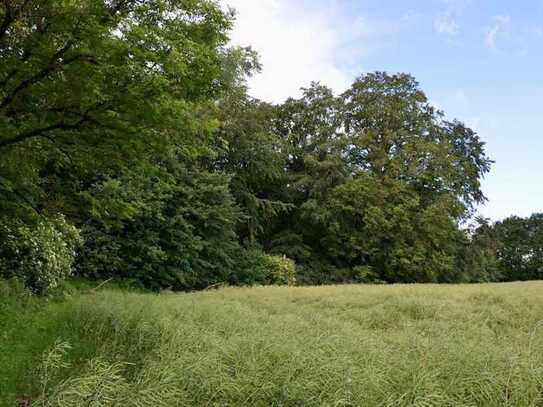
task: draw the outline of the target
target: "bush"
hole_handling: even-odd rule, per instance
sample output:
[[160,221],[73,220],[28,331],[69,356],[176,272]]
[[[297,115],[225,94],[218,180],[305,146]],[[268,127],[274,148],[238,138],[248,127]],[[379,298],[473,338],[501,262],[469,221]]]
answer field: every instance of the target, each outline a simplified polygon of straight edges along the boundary
[[349,267],[339,267],[330,263],[329,259],[314,255],[312,258],[297,265],[296,277],[299,285],[326,285],[345,284],[361,282],[358,275],[356,275],[354,270]]
[[353,267],[353,271],[357,278],[357,282],[371,284],[381,284],[385,282],[379,279],[379,275],[374,270],[371,266],[364,265],[362,266],[357,266]]
[[183,167],[170,169],[162,168],[158,164],[148,172],[121,174],[117,178],[99,182],[82,195],[86,201],[84,214],[85,224],[80,227],[86,244],[79,253],[77,272],[80,276],[102,279],[114,278],[132,280],[141,287],[150,289],[195,290],[228,281],[235,268],[234,258],[238,255],[239,245],[235,230],[240,214],[228,189],[228,179],[222,175]]
[[294,285],[296,282],[296,266],[293,260],[283,255],[269,254],[265,253],[259,245],[249,245],[241,249],[240,254],[236,262],[238,266],[236,272],[232,274],[229,283],[235,285],[251,285],[255,284],[270,285]]
[[67,223],[64,217],[60,215],[50,218],[40,217],[30,224],[24,223],[20,220],[12,221],[4,219],[0,223],[0,276],[8,278],[16,277],[22,279],[28,287],[37,293],[43,293],[49,289],[55,287],[72,273],[72,266],[74,262],[76,249],[82,242],[78,229]]
[[273,255],[265,255],[265,256],[269,270],[268,279],[268,284],[281,285],[296,285],[296,266],[294,261],[290,259],[285,256]]

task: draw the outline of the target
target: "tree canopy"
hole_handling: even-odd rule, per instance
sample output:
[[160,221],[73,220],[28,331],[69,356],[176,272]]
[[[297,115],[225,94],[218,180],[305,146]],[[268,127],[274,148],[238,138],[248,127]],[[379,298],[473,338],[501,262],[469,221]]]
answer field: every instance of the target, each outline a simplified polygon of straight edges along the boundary
[[[363,73],[344,93],[338,95],[318,82],[310,83],[301,96],[275,105],[249,97],[246,78],[262,68],[253,49],[228,46],[228,36],[235,17],[212,0],[24,0],[0,1],[0,244],[0,274],[53,283],[70,272],[94,278],[120,277],[151,288],[198,289],[218,284],[364,282],[429,282],[488,281],[503,278],[537,278],[541,224],[536,216],[528,221],[511,219],[495,225],[481,224],[470,230],[463,226],[485,200],[480,183],[492,164],[478,135],[461,121],[447,120],[444,113],[433,107],[411,74]],[[32,273],[20,262],[24,255],[34,260]]]
[[226,35],[232,21],[212,1],[200,0],[107,1],[99,0],[68,1],[47,0],[43,1],[4,1],[0,6],[0,57],[0,152],[3,157],[0,173],[2,201],[14,202],[18,205],[39,205],[44,193],[40,173],[48,164],[86,173],[111,170],[115,165],[131,165],[159,149],[176,145],[189,157],[200,153],[202,142],[216,126],[215,118],[210,115],[210,104],[226,84],[222,82]]
[[459,228],[460,222],[469,217],[475,206],[485,200],[479,181],[489,170],[491,163],[484,151],[484,144],[474,132],[458,121],[447,122],[442,113],[431,106],[414,78],[405,74],[390,75],[382,72],[361,75],[343,95],[334,96],[331,90],[317,83],[306,89],[301,99],[291,99],[281,106],[275,123],[278,133],[288,146],[287,179],[282,198],[296,207],[288,220],[271,232],[282,237],[289,236],[289,254],[302,263],[308,258],[325,257],[324,261],[339,268],[352,270],[346,278],[355,280],[360,277],[355,270],[362,270],[366,280],[370,276],[376,280],[392,282],[439,281],[453,278],[459,250],[467,236]]

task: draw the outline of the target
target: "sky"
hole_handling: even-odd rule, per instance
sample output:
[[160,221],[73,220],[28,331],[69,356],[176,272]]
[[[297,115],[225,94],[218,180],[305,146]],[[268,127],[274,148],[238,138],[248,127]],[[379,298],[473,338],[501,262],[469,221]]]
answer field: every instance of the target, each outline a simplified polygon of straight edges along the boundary
[[220,0],[223,5],[236,9],[237,17],[231,36],[232,45],[251,46],[259,53],[264,71],[249,80],[251,96],[271,102],[280,103],[290,96],[301,96],[300,88],[309,85],[311,81],[319,81],[339,93],[346,89],[357,76],[370,71],[408,72],[416,78],[432,104],[445,112],[447,119],[459,119],[474,129],[486,143],[487,154],[496,162],[483,181],[483,190],[489,201],[478,210],[484,216],[496,221],[511,215],[527,216],[535,212],[543,212],[543,0],[229,0]]

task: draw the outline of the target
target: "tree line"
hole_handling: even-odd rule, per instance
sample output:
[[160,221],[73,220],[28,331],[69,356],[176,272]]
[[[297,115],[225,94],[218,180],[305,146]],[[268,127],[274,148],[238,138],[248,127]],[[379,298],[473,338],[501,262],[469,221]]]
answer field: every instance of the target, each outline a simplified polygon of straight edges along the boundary
[[475,216],[475,208],[486,200],[480,182],[492,164],[478,135],[461,121],[451,120],[431,105],[415,79],[407,74],[363,73],[342,95],[314,81],[297,97],[276,105],[249,97],[245,80],[262,69],[253,49],[227,45],[235,14],[211,0],[7,0],[0,3],[0,275],[22,278],[37,291],[43,291],[72,274],[93,278],[122,278],[153,289],[197,290],[218,284],[315,284],[353,282],[383,283],[404,282],[467,282],[538,278],[541,272],[541,218],[537,215],[527,220],[515,218],[493,225],[481,220],[475,228],[462,227]]

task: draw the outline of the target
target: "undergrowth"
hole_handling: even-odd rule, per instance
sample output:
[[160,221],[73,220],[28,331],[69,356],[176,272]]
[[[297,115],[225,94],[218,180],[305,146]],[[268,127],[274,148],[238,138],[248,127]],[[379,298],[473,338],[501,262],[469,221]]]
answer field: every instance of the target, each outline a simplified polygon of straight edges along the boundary
[[11,406],[17,397],[32,400],[34,406],[190,406],[195,405],[244,406],[543,406],[543,282],[526,283],[438,286],[432,285],[293,287],[230,288],[190,294],[147,294],[108,289],[79,293],[54,301],[18,296],[14,303],[4,306],[0,344],[6,352],[1,352],[0,405]]

